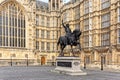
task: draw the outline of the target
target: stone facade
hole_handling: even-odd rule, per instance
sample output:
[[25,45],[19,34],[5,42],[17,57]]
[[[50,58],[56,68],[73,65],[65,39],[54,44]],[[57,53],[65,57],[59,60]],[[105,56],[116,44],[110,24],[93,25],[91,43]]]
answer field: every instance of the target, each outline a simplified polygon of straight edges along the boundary
[[[29,59],[34,60],[34,63],[42,64],[47,64],[50,62],[54,62],[55,58],[58,54],[59,49],[57,49],[57,45],[56,44],[59,37],[60,36],[65,34],[64,30],[61,24],[62,18],[64,22],[64,24],[68,23],[70,24],[70,28],[73,30],[77,28],[81,30],[82,34],[80,39],[82,50],[81,52],[78,52],[81,59],[81,62],[87,62],[85,63],[91,66],[100,66],[101,61],[103,61],[104,65],[107,66],[117,66],[117,68],[120,64],[120,51],[119,47],[120,41],[120,32],[119,28],[120,18],[120,1],[118,0],[71,0],[70,2],[63,4],[63,0],[49,0],[49,3],[45,3],[37,0],[0,0],[0,14],[0,18],[3,22],[0,22],[2,32],[0,35],[0,59],[11,59],[11,57],[14,59],[26,59],[27,54]],[[13,13],[9,10],[12,3],[17,9],[17,13],[12,22],[11,15],[9,14]],[[19,16],[20,12],[23,17],[24,18],[20,18],[20,19],[24,21],[25,18],[25,28],[19,28],[19,24],[22,25],[22,21],[19,21]],[[14,30],[14,35],[11,36],[11,26],[7,24],[13,23],[12,27]],[[66,53],[69,53],[70,49],[69,47],[66,47]],[[13,38],[13,40],[17,39],[17,45],[16,43],[11,41]],[[3,21],[4,17],[2,16],[9,17],[4,19],[6,20],[4,21]],[[15,37],[15,30],[16,30],[17,34]],[[3,35],[5,34],[3,33],[7,34],[7,30],[8,31],[8,35]],[[22,29],[26,31],[25,32],[23,31],[23,34],[22,33]],[[20,35],[23,35],[25,33],[25,36],[18,36]],[[24,44],[26,46],[21,46]],[[4,22],[5,22],[6,25],[4,25]],[[14,21],[17,20],[17,22]],[[13,43],[13,45],[10,44]],[[16,25],[14,24],[17,23]]]

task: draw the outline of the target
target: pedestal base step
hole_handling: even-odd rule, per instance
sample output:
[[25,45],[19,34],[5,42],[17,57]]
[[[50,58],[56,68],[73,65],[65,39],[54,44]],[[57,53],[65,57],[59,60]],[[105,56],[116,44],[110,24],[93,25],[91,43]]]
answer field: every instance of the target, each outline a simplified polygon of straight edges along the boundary
[[75,76],[82,75],[87,75],[87,73],[82,71],[68,71],[56,69],[54,70],[52,70],[52,72],[56,72],[56,73],[69,75]]

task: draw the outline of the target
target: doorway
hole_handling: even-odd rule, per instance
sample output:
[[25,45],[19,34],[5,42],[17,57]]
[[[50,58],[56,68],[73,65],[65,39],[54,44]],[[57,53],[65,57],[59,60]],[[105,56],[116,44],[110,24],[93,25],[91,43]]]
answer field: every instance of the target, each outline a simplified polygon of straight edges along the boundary
[[45,61],[46,63],[45,58],[43,55],[41,58],[41,65],[45,65]]

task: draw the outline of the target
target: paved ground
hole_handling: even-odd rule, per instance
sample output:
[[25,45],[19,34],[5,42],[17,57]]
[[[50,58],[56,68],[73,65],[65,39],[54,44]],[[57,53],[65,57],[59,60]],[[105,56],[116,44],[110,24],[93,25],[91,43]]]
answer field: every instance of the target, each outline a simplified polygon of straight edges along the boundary
[[83,76],[71,76],[55,73],[50,71],[54,69],[54,67],[0,67],[0,80],[120,80],[120,72],[114,72],[95,70],[91,69],[93,70],[85,70],[88,74],[89,75]]

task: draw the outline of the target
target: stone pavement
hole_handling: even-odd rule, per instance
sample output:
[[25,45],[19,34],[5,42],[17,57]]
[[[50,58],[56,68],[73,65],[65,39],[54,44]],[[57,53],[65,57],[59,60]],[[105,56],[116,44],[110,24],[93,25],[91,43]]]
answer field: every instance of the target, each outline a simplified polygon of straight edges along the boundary
[[120,80],[120,72],[114,72],[104,71],[89,69],[83,71],[85,71],[89,74],[85,76],[70,76],[62,74],[60,74],[52,72],[50,71],[54,69],[54,67],[49,67],[41,66],[39,67],[0,67],[0,80]]
[[[116,69],[105,67],[103,67],[103,71],[112,72],[116,72],[120,73],[120,69]],[[95,67],[86,67],[86,70],[92,70],[101,71],[101,68]]]

